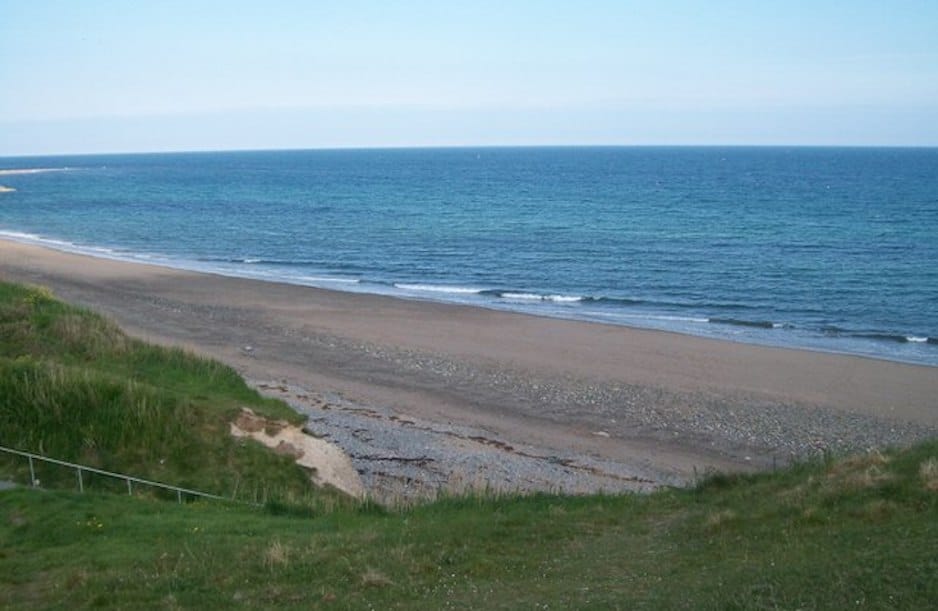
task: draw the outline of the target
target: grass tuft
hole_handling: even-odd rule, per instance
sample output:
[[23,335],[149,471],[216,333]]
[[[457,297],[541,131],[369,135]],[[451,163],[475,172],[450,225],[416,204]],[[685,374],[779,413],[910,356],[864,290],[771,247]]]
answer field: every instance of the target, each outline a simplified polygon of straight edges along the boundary
[[827,471],[827,486],[834,491],[845,489],[863,490],[882,486],[893,480],[894,476],[886,467],[890,461],[889,457],[878,450],[872,450],[866,453],[853,455],[833,462]]
[[707,529],[713,531],[717,530],[722,527],[737,521],[737,515],[735,511],[728,509],[724,509],[722,510],[714,511],[707,515],[704,524]]
[[934,457],[930,457],[921,463],[919,469],[919,475],[926,490],[934,492],[938,492],[938,458]]
[[394,582],[381,572],[370,567],[368,567],[362,575],[361,580],[362,585],[366,587],[386,587],[394,585]]
[[265,551],[263,556],[264,560],[264,565],[271,570],[289,565],[291,550],[289,546],[279,541],[273,541]]

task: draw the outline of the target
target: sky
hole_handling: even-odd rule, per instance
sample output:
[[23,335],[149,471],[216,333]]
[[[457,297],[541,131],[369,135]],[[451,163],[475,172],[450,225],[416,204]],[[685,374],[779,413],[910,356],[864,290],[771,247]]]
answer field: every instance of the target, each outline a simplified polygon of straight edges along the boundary
[[938,0],[696,1],[392,1],[208,1],[0,0],[0,156],[72,153],[344,147],[519,145],[938,145]]

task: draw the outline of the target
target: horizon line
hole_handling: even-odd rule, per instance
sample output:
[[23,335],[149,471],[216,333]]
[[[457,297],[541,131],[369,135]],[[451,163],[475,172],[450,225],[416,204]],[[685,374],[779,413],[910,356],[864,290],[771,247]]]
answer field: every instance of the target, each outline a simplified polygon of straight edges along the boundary
[[656,148],[662,148],[761,149],[891,149],[899,150],[908,149],[938,149],[938,144],[788,144],[784,143],[764,144],[733,143],[729,144],[697,144],[693,143],[671,144],[639,143],[624,144],[614,143],[598,144],[581,143],[577,144],[469,144],[403,145],[349,145],[297,147],[198,148],[186,149],[144,150],[127,150],[17,154],[0,153],[0,159],[17,158],[78,157],[114,155],[153,155],[235,153],[286,152],[341,151],[384,151],[486,149],[539,149]]

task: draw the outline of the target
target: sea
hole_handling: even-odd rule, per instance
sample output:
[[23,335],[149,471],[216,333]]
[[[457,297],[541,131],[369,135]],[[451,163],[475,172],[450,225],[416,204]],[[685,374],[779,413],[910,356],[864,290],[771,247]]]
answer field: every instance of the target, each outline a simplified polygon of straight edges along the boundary
[[0,169],[46,169],[42,172],[0,174],[0,183],[16,190],[0,194],[0,237],[111,259],[136,261],[232,276],[415,299],[458,303],[537,315],[654,329],[763,345],[794,347],[938,366],[938,149],[773,147],[498,147],[470,148],[269,151],[0,158]]

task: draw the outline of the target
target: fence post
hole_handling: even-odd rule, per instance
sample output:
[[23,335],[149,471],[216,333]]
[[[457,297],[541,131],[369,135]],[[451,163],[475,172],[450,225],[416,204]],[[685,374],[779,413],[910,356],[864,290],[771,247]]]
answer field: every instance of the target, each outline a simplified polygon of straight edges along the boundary
[[129,477],[126,479],[128,494],[130,496],[132,496],[132,483]]
[[37,484],[37,481],[35,475],[34,465],[32,456],[29,456],[28,458],[30,473],[30,486],[34,488]]
[[82,472],[81,468],[76,468],[77,477],[79,486],[79,490],[82,494],[84,490],[83,487],[83,483]]
[[177,489],[177,497],[178,503],[182,504],[182,494],[181,490]]

